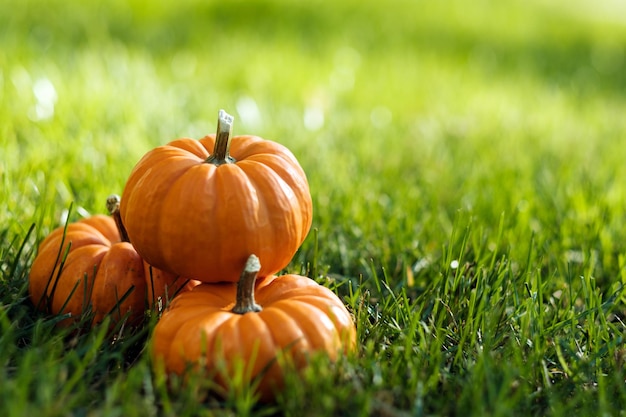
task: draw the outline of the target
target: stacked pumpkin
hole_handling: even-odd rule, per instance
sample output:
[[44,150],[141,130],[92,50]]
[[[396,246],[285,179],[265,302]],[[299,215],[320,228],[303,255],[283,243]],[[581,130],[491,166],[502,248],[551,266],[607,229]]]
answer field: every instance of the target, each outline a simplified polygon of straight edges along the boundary
[[[262,400],[271,400],[282,385],[284,369],[291,367],[299,369],[306,365],[311,354],[324,353],[334,360],[339,354],[353,350],[356,342],[356,331],[351,317],[343,304],[333,292],[310,279],[299,275],[274,275],[288,265],[310,230],[312,219],[312,203],[306,176],[293,154],[283,145],[254,136],[232,136],[233,117],[220,110],[216,134],[198,140],[183,138],[153,149],[138,162],[127,181],[119,207],[118,224],[126,233],[145,269],[154,270],[165,284],[150,292],[161,299],[168,293],[175,294],[154,329],[152,353],[154,364],[168,373],[184,374],[188,369],[203,370],[226,393],[236,382],[255,386]],[[137,308],[119,303],[119,294],[123,288],[106,295],[116,300],[119,313]],[[43,241],[38,258],[44,253],[51,259],[53,244]],[[46,272],[48,277],[60,276],[57,270],[62,267],[57,260]],[[140,266],[136,263],[123,270],[120,276],[136,274]],[[46,291],[30,291],[34,301],[40,300]],[[46,274],[31,274],[31,280],[44,282]],[[91,291],[98,286],[99,267]],[[145,294],[141,283],[134,287]],[[79,249],[74,242],[70,254]],[[83,290],[80,283],[74,285],[77,291]],[[84,273],[73,281],[81,282]],[[68,231],[65,240],[72,239]]]

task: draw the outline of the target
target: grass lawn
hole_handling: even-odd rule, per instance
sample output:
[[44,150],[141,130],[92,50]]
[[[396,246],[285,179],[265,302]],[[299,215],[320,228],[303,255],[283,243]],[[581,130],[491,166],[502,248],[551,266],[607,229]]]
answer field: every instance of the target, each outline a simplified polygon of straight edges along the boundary
[[[0,0],[0,359],[0,416],[243,416],[247,415],[500,416],[613,416],[626,414],[626,105],[626,9],[620,1],[474,1],[345,0],[336,2],[279,0],[223,1],[122,1]],[[201,379],[188,389],[154,374],[148,352],[155,316],[141,329],[123,331],[113,343],[102,326],[75,334],[55,328],[57,318],[36,312],[27,295],[28,273],[41,239],[66,220],[103,212],[106,196],[122,192],[128,174],[144,152],[178,137],[198,138],[213,132],[220,107],[235,116],[235,134],[252,133],[284,144],[295,154],[307,174],[314,204],[313,229],[286,271],[307,275],[337,292],[355,318],[358,334],[358,352],[332,365],[317,359],[302,376],[288,374],[289,384],[274,405],[260,405],[237,391],[224,400],[205,396]]]

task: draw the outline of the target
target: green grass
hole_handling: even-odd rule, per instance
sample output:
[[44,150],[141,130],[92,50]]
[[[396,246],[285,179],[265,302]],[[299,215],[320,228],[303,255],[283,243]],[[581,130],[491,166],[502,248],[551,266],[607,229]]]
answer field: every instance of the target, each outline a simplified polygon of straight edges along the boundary
[[[0,416],[382,415],[545,416],[623,415],[626,404],[625,294],[626,270],[626,24],[620,2],[476,1],[423,2],[403,0],[338,2],[271,0],[204,2],[194,0],[82,2],[27,0],[17,2],[0,1],[0,273]],[[60,223],[72,203],[71,219],[103,211],[106,195],[120,193],[133,165],[151,148],[181,136],[198,137],[213,132],[220,107],[235,115],[235,134],[252,133],[283,143],[293,151],[308,175],[314,203],[314,228],[287,270],[304,273],[336,290],[354,315],[358,330],[359,352],[332,366],[316,360],[302,377],[289,375],[290,383],[273,406],[257,405],[242,393],[221,401],[204,395],[202,379],[191,389],[168,383],[154,373],[146,350],[154,318],[142,330],[123,330],[113,344],[100,326],[89,332],[70,333],[54,328],[55,319],[36,312],[27,297],[27,276],[39,241]]]

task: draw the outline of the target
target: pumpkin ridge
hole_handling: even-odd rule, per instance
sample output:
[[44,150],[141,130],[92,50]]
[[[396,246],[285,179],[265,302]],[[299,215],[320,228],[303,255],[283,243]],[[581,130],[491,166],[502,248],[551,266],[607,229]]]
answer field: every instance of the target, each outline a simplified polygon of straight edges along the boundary
[[[193,322],[196,317],[200,317],[207,314],[214,314],[216,309],[208,308],[199,308],[199,306],[175,305],[175,302],[179,300],[178,296],[173,301],[165,310],[165,311],[159,320],[157,330],[162,331],[162,332],[166,329],[165,333],[174,333],[180,331],[180,327],[179,323],[182,322],[185,324]],[[173,340],[169,338],[165,338],[170,342]],[[170,314],[173,310],[175,312]]]
[[203,163],[209,156],[214,149],[215,145],[216,134],[208,134],[201,138],[194,141],[198,142],[198,149],[202,148],[202,155],[197,155],[202,159]]
[[224,369],[219,369],[222,363],[226,364],[226,370],[229,376],[231,369],[228,365],[230,364],[232,359],[239,357],[244,359],[244,347],[241,342],[239,323],[243,315],[236,314],[226,311],[222,313],[226,318],[216,326],[206,330],[204,326],[199,329],[207,335],[207,339],[210,337],[213,342],[211,345],[207,342],[207,364],[211,363],[212,359],[214,365],[218,367],[218,373],[223,374]]
[[109,313],[114,320],[122,320],[127,313],[132,312],[131,324],[137,324],[142,316],[145,301],[146,281],[143,261],[129,242],[120,242],[110,247],[101,260],[94,279],[91,300],[94,312],[94,322],[99,324]]
[[[100,245],[90,245],[74,249],[68,254],[62,270],[59,275],[58,270],[60,264],[55,265],[52,280],[49,286],[47,295],[50,299],[51,310],[63,314],[69,312],[74,316],[82,313],[83,308],[78,309],[78,305],[90,304],[91,296],[95,279],[97,275],[99,265],[106,253],[108,248]],[[89,257],[89,261],[84,260],[85,257]],[[82,295],[86,294],[86,300]]]
[[[256,236],[257,238],[253,245],[257,248],[256,255],[262,260],[261,265],[262,268],[270,263],[268,258],[272,261],[271,264],[283,264],[276,260],[276,251],[262,250],[266,248],[274,248],[281,247],[279,238],[276,233],[277,227],[276,213],[271,213],[270,209],[277,200],[268,200],[267,194],[263,191],[268,188],[264,187],[258,176],[249,172],[250,161],[242,161],[237,165],[245,176],[251,188],[255,190],[256,204],[255,204],[253,220],[256,227],[260,227],[269,231],[261,236]],[[267,275],[272,274],[283,268],[286,264],[281,266],[275,271],[276,267],[272,268],[271,272],[264,268],[263,275]],[[280,225],[280,229],[285,229],[284,225]],[[289,237],[284,239],[289,242]],[[274,227],[269,227],[269,225],[274,225]]]
[[233,303],[236,296],[236,290],[233,285],[233,283],[227,282],[222,282],[206,285],[199,285],[198,288],[193,291],[185,295],[191,298],[193,297],[198,298],[199,302],[206,303],[206,297],[215,297],[220,300],[220,305],[223,306]]
[[[159,233],[154,233],[161,218],[162,205],[161,200],[161,195],[167,195],[171,189],[174,182],[193,165],[200,164],[196,161],[169,155],[164,156],[158,153],[154,153],[156,162],[152,163],[151,159],[136,167],[127,181],[120,204],[120,215],[128,233],[129,238],[142,257],[150,264],[164,270],[162,262],[155,262],[158,258],[155,241],[145,242],[145,236],[159,236]],[[141,193],[129,192],[136,187],[145,187],[151,191],[148,193]],[[156,174],[165,169],[170,175],[165,176]]]
[[177,298],[173,300],[168,309],[168,311],[175,310],[181,314],[185,313],[186,315],[188,310],[202,310],[201,314],[211,314],[216,313],[220,311],[229,311],[223,309],[225,308],[215,305],[211,305],[210,300],[203,303],[198,302],[197,304],[189,302],[189,298],[186,299],[184,304],[173,304],[179,300]]
[[[193,320],[197,317],[206,316],[206,311],[192,316],[181,323],[177,317],[172,317],[171,323],[165,321],[164,325],[157,327],[158,333],[155,331],[155,354],[165,360],[175,364],[175,371],[181,373],[185,370],[189,362],[193,363],[202,357],[206,357],[209,362],[211,359],[210,350],[214,349],[214,327],[219,328],[224,321],[229,319],[228,315],[212,314],[197,321]],[[174,328],[170,330],[171,326],[175,326]],[[214,322],[219,322],[215,326]],[[160,346],[164,344],[165,348]]]
[[[269,155],[263,159],[259,154],[241,162],[239,166],[245,171],[249,178],[258,179],[257,185],[263,189],[273,190],[273,195],[281,194],[281,198],[273,199],[273,204],[280,202],[289,202],[281,210],[282,219],[285,225],[297,224],[302,226],[294,229],[298,234],[292,237],[297,244],[296,249],[304,242],[312,224],[312,204],[308,210],[301,210],[299,202],[305,199],[311,200],[308,183],[306,176],[302,170],[297,170],[295,166],[284,167],[284,163],[277,163],[276,159],[282,159],[277,155]],[[291,241],[288,237],[285,241]],[[286,219],[285,215],[291,216]]]
[[[214,223],[221,225],[218,229],[220,233],[220,238],[210,238],[219,253],[219,259],[225,260],[228,265],[232,265],[230,274],[232,282],[238,280],[239,272],[243,269],[246,259],[237,255],[242,252],[261,252],[256,248],[263,248],[266,236],[260,233],[260,205],[263,200],[251,178],[241,169],[240,163],[220,166],[216,171],[214,187],[220,195],[214,199],[222,201],[215,210]],[[227,231],[229,236],[224,235],[226,231],[223,226],[231,223],[231,228]],[[269,275],[274,272],[264,268],[261,273]],[[262,268],[272,266],[268,259],[266,266],[262,264]],[[266,254],[256,253],[260,257]],[[241,195],[245,195],[246,199],[242,199]],[[231,238],[235,235],[239,238]],[[238,174],[233,174],[234,170]]]
[[[326,350],[331,356],[332,360],[336,354],[339,346],[339,336],[335,325],[325,312],[323,312],[317,307],[304,302],[289,302],[292,300],[284,300],[286,301],[276,303],[275,306],[280,305],[280,308],[300,323],[300,327],[306,340],[314,351],[321,350]],[[330,335],[332,340],[328,340]]]
[[[164,145],[156,148],[145,154],[134,167],[126,183],[124,191],[131,189],[146,182],[150,179],[158,183],[164,181],[163,177],[156,174],[155,178],[150,178],[152,171],[161,171],[172,166],[176,163],[178,170],[184,171],[187,167],[186,163],[190,165],[198,163],[198,158],[185,158],[186,152],[182,149],[171,146]],[[132,196],[127,193],[123,193],[121,203],[121,209],[122,215],[124,217],[125,207]],[[179,164],[184,166],[179,168]]]
[[[84,255],[93,252],[92,258],[96,259],[92,262],[89,262],[95,266],[101,260],[100,256],[104,256],[108,248],[105,245],[95,244],[86,245],[77,247],[72,246],[71,249],[63,263],[63,271],[68,270],[78,263],[83,263],[88,264],[82,259]],[[62,259],[59,260],[61,261],[54,265],[54,269],[55,268],[59,267],[62,261]]]
[[331,320],[335,328],[336,332],[340,337],[345,346],[347,352],[356,342],[352,326],[353,322],[352,316],[341,302],[330,302],[329,297],[321,295],[302,295],[300,296],[290,297],[288,301],[303,303],[316,308]]
[[[279,155],[266,153],[267,154],[255,154],[244,160],[250,164],[259,164],[264,166],[282,179],[286,184],[295,183],[297,186],[298,192],[302,192],[306,193],[308,189],[308,181],[303,169],[298,165],[285,164],[290,160]],[[290,186],[291,189],[295,188]]]
[[[307,350],[309,343],[295,320],[282,309],[272,305],[267,307],[259,314],[267,324],[267,326],[272,336],[274,342],[282,351],[286,352],[294,349],[297,344],[304,344],[301,350]],[[291,335],[294,331],[299,334],[296,336],[287,336],[286,334],[288,331]],[[280,323],[280,326],[269,325],[271,324]]]
[[[302,298],[313,299],[325,300],[331,304],[338,304],[330,302],[329,297],[337,297],[336,294],[327,288],[319,285],[312,287],[304,287],[292,288],[285,291],[285,297],[288,297],[290,299],[298,299]],[[337,302],[340,302],[339,298]]]
[[188,157],[192,155],[198,158],[199,162],[201,163],[210,155],[209,148],[207,148],[202,140],[197,140],[190,138],[180,138],[169,142],[166,146],[170,146],[176,148],[178,152],[183,151],[191,155],[181,153],[184,157]]
[[95,231],[99,232],[105,239],[109,241],[109,246],[120,241],[120,235],[117,227],[111,217],[103,214],[97,214],[89,217],[83,218],[77,222],[69,225],[68,228],[74,226],[75,228],[79,228],[84,225],[89,226],[87,230],[88,233],[92,233]]
[[[242,164],[231,164],[227,167],[221,167],[216,170],[216,180],[220,183],[220,187],[223,191],[228,190],[228,199],[232,199],[232,205],[240,209],[240,218],[233,219],[234,222],[245,222],[245,229],[251,230],[255,230],[260,226],[258,217],[260,201],[263,197],[259,195],[258,190],[253,179],[243,170]],[[254,199],[245,199],[250,205],[244,207],[241,200],[236,197],[240,192],[254,196]],[[223,194],[216,198],[223,199]],[[231,171],[237,171],[236,175]],[[249,213],[253,213],[252,217]]]
[[238,326],[240,329],[249,328],[248,332],[240,332],[241,343],[240,344],[243,348],[243,359],[255,357],[250,370],[252,378],[259,377],[262,370],[267,372],[272,364],[276,359],[277,345],[270,330],[271,326],[263,319],[262,312],[253,312],[242,315],[241,320]]
[[[266,152],[264,153],[256,153],[247,158],[246,161],[260,163],[267,166],[273,170],[281,170],[289,177],[295,177],[299,179],[305,171],[298,165],[293,164],[295,158],[293,154],[287,155],[284,153],[272,153]],[[286,162],[287,164],[288,170],[284,169]]]
[[220,310],[233,303],[220,294],[212,294],[208,291],[203,293],[193,293],[193,295],[191,290],[189,293],[180,294],[180,295],[174,298],[170,304],[170,309],[180,309],[192,306],[195,308],[200,307],[207,310]]
[[233,137],[231,143],[230,154],[236,159],[238,163],[242,161],[246,160],[255,154],[257,150],[258,145],[265,146],[265,143],[272,143],[258,136],[252,135],[237,135]]
[[[272,233],[267,233],[262,237],[268,248],[283,248],[278,251],[274,249],[272,253],[256,254],[262,259],[270,258],[275,266],[271,271],[266,271],[261,275],[273,274],[286,267],[308,234],[310,226],[308,219],[304,219],[298,203],[303,199],[279,174],[270,167],[260,162],[248,160],[239,164],[241,168],[253,183],[256,189],[261,191],[256,193],[264,197],[261,206],[265,208],[265,222],[275,225],[271,229]],[[300,227],[294,227],[290,225],[303,225]],[[285,255],[278,258],[277,253]],[[272,200],[268,199],[271,194]],[[307,228],[303,227],[306,222]]]
[[268,154],[278,156],[291,165],[299,165],[297,159],[287,147],[279,143],[256,136],[252,135],[241,135],[233,137],[231,152],[238,161],[245,160],[252,160],[257,158],[257,156],[268,155]]
[[63,232],[63,228],[58,228],[45,238],[39,246],[38,253],[42,253],[50,251],[54,253],[58,252],[61,239],[63,239],[63,243],[64,249],[71,241],[71,247],[74,248],[90,245],[95,245],[110,246],[111,242],[97,229],[90,225],[80,225],[80,223],[69,224],[64,240],[62,236]]
[[[190,166],[172,181],[162,201],[157,205],[160,210],[154,214],[155,222],[154,230],[159,232],[153,233],[155,241],[153,246],[163,248],[168,247],[170,250],[162,250],[160,256],[162,260],[157,267],[177,272],[180,276],[201,277],[203,271],[189,269],[189,265],[197,261],[187,252],[194,251],[193,245],[185,245],[174,247],[166,244],[170,239],[187,240],[192,236],[199,235],[198,228],[203,229],[201,245],[205,246],[207,251],[215,250],[214,243],[211,247],[211,243],[220,241],[219,228],[211,228],[207,230],[203,215],[207,210],[209,203],[212,211],[217,201],[206,197],[206,188],[200,193],[189,193],[190,185],[193,182],[193,189],[198,189],[197,184],[215,181],[216,170],[214,166],[200,162],[196,165]],[[171,216],[172,208],[179,205],[183,200],[187,206],[186,217],[183,222]],[[212,238],[207,240],[205,234],[210,234]]]
[[270,305],[282,299],[294,297],[299,295],[299,293],[308,294],[313,291],[322,297],[329,296],[327,292],[322,290],[324,287],[318,284],[312,279],[304,277],[298,277],[301,279],[293,279],[293,275],[287,274],[278,277],[271,282],[257,290],[257,297],[261,303]]
[[319,306],[326,306],[330,307],[338,304],[331,302],[327,296],[326,297],[322,295],[312,294],[309,295],[305,294],[299,295],[295,295],[287,293],[285,298],[289,298],[289,301],[294,301],[301,302],[317,306],[320,302]]

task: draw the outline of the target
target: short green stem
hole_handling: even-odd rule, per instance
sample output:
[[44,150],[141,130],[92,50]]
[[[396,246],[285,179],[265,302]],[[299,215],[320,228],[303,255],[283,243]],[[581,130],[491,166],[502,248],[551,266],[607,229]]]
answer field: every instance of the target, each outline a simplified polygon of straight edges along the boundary
[[250,312],[258,312],[262,311],[262,307],[255,302],[254,293],[255,284],[258,273],[260,270],[260,261],[256,255],[252,254],[248,259],[237,286],[237,290],[236,303],[232,310],[233,313],[240,314],[244,314]]
[[213,154],[206,159],[205,162],[213,164],[217,166],[225,164],[236,163],[235,159],[231,157],[229,153],[232,136],[232,130],[234,118],[223,110],[220,110],[218,114],[217,130]]
[[123,224],[120,213],[120,205],[121,199],[119,195],[113,194],[108,197],[106,203],[107,209],[112,216],[115,222],[119,232],[122,242],[130,242],[125,226]]

